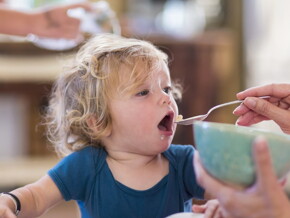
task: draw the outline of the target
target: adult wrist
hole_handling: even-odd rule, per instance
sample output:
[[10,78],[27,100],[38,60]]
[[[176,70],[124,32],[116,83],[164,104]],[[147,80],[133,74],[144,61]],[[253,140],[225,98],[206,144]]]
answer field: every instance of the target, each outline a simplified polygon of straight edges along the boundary
[[38,9],[32,9],[29,11],[23,12],[24,15],[22,21],[21,25],[22,24],[21,28],[25,31],[25,35],[33,34],[34,35],[39,35],[43,30],[47,28],[46,23],[46,19],[44,13],[45,9],[41,8],[36,8]]
[[0,194],[0,197],[5,196],[10,199],[11,202],[13,202],[15,210],[14,211],[15,215],[18,216],[18,215],[21,210],[21,203],[18,197],[15,195],[9,192],[4,192]]
[[25,22],[24,22],[26,26],[26,35],[32,34],[34,35],[38,35],[39,29],[44,27],[41,27],[41,22],[43,22],[42,19],[44,20],[45,19],[43,15],[41,14],[39,10],[32,12],[27,14]]

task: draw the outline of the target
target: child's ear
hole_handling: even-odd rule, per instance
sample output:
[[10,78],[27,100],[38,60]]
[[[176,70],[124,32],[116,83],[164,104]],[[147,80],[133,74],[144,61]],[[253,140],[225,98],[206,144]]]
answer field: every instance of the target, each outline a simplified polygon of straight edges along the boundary
[[98,128],[96,124],[97,122],[97,120],[95,116],[93,115],[89,116],[89,117],[86,121],[87,124],[90,129],[94,132],[98,132]]
[[[91,129],[93,133],[96,133],[100,131],[99,127],[95,124],[97,123],[97,118],[93,115],[91,115],[86,121],[87,124],[90,129]],[[108,130],[108,127],[105,132],[104,136],[109,136],[111,134],[111,130]],[[102,129],[101,131],[103,131]]]

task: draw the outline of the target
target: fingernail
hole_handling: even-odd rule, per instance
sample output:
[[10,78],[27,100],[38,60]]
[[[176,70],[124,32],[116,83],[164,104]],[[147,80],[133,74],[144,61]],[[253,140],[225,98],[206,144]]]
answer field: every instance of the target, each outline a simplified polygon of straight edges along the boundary
[[256,107],[256,102],[253,98],[249,98],[245,100],[247,106],[251,107],[252,108]]
[[287,181],[287,177],[282,178],[280,181],[279,179],[279,184],[283,187],[286,185]]
[[238,106],[238,107],[234,109],[232,113],[235,115],[238,110],[239,110],[240,106]]
[[257,136],[254,141],[255,147],[255,148],[258,152],[262,152],[265,150],[266,144],[265,146],[266,142],[265,138],[261,136]]
[[243,116],[241,116],[236,120],[235,125],[239,125],[238,126],[242,124],[240,120],[243,119]]

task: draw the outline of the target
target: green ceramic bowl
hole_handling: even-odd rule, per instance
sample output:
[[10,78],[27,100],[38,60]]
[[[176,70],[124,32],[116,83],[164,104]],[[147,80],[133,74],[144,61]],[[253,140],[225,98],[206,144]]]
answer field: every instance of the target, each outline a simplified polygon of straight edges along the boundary
[[197,149],[199,152],[201,161],[206,170],[214,177],[226,183],[231,184],[236,186],[247,187],[251,185],[255,182],[255,173],[254,164],[252,156],[252,148],[253,140],[258,136],[263,136],[268,142],[272,160],[278,178],[283,177],[290,169],[290,136],[282,133],[280,134],[262,130],[256,128],[239,126],[231,124],[227,124],[210,122],[198,121],[193,124],[194,138]]

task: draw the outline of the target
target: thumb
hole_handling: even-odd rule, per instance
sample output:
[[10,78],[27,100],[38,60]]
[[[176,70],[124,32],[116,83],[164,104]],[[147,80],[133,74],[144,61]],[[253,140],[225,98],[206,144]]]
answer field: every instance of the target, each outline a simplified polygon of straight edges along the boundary
[[276,122],[279,126],[283,126],[286,125],[286,121],[285,117],[289,116],[286,110],[284,109],[282,109],[271,103],[263,99],[254,97],[249,97],[245,99],[243,103],[245,105],[250,109],[257,113],[266,117]]
[[275,174],[273,166],[271,162],[270,153],[267,144],[265,140],[261,138],[257,138],[255,143],[254,146],[254,151],[255,161],[257,169],[257,183],[256,181],[257,189],[263,194],[265,198],[273,202],[270,204],[277,205],[275,206],[280,205],[284,202],[288,203],[288,199],[284,191]]
[[278,182],[277,178],[275,174],[275,171],[272,164],[269,148],[268,149],[267,143],[264,138],[260,137],[257,137],[254,142],[253,151],[255,164],[256,168],[257,182],[256,182],[259,188],[264,191],[268,190],[272,190],[275,186],[277,186]]

